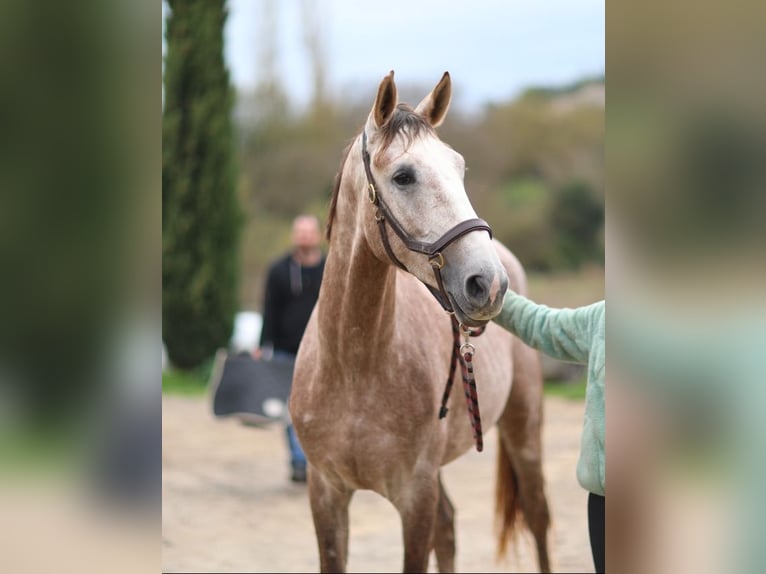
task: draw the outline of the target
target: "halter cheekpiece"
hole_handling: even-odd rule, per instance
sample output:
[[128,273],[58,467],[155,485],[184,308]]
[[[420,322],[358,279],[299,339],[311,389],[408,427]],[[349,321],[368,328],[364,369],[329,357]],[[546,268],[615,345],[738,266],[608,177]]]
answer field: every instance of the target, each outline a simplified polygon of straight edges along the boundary
[[[409,250],[426,255],[434,273],[438,290],[423,282],[440,304],[451,316],[453,336],[453,347],[448,378],[446,383],[439,414],[440,419],[445,417],[448,410],[446,406],[450,393],[457,364],[460,363],[466,401],[477,450],[482,452],[483,446],[481,423],[476,386],[473,371],[473,356],[475,349],[468,338],[482,334],[485,327],[474,329],[467,328],[459,323],[455,316],[453,308],[443,284],[441,270],[447,263],[442,251],[457,239],[470,232],[485,230],[492,238],[492,230],[485,220],[477,218],[469,219],[461,222],[450,229],[434,242],[428,243],[412,238],[393,215],[382,197],[375,183],[371,168],[371,159],[367,147],[367,135],[362,131],[362,157],[366,174],[368,199],[376,208],[375,217],[385,251],[393,263],[404,271],[409,271],[394,253],[389,242],[386,226],[389,225]],[[460,343],[461,330],[465,341]]]

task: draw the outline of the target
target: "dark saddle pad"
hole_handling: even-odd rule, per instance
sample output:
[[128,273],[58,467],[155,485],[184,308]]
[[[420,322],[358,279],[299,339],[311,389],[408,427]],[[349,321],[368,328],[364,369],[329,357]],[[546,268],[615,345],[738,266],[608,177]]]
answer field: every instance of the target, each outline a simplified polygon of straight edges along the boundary
[[269,360],[257,360],[247,353],[230,355],[220,350],[216,357],[210,383],[213,390],[213,414],[218,417],[236,415],[245,422],[256,424],[265,424],[287,420],[287,402],[290,394],[294,364],[294,358],[276,357]]

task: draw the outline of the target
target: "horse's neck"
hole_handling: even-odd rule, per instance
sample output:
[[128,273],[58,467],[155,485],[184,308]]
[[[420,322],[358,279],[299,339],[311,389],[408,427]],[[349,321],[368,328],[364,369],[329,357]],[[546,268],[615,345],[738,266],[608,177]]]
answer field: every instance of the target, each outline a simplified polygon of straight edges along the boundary
[[[323,286],[319,297],[318,308],[319,329],[322,342],[321,351],[329,357],[343,358],[357,355],[366,362],[380,356],[390,345],[394,331],[394,317],[396,278],[396,269],[391,265],[378,259],[371,251],[362,231],[356,227],[356,207],[343,200],[339,207],[323,275]],[[340,193],[353,193],[354,189],[342,189]]]

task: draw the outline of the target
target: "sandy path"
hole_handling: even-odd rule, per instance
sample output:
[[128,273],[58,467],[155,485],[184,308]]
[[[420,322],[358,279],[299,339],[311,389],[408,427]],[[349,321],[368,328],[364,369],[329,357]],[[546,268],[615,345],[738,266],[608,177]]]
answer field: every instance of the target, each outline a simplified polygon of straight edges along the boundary
[[[265,429],[249,428],[232,419],[214,419],[207,398],[163,396],[163,572],[317,572],[318,557],[305,486],[290,483],[283,427],[275,426]],[[584,403],[551,397],[546,399],[544,439],[547,488],[553,516],[552,557],[554,569],[561,572],[593,572],[587,531],[586,494],[576,482],[575,473]],[[484,453],[471,452],[444,468],[445,485],[456,509],[457,531],[457,567],[459,572],[536,572],[536,562],[531,544],[526,541],[505,565],[494,561],[493,501],[496,431],[486,432]],[[351,524],[349,572],[400,572],[402,560],[401,530],[396,510],[384,499],[369,491],[357,492],[351,504]]]

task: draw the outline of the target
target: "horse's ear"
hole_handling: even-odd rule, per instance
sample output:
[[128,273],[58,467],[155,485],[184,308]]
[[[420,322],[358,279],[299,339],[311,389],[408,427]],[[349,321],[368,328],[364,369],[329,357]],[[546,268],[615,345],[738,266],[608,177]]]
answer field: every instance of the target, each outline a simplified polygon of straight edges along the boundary
[[396,108],[398,101],[397,89],[394,80],[394,72],[392,69],[387,76],[382,81],[379,87],[371,115],[376,128],[380,128],[388,122]]
[[451,79],[449,73],[445,72],[437,85],[418,105],[415,110],[419,114],[425,118],[433,127],[438,127],[443,121],[448,111],[451,99]]

